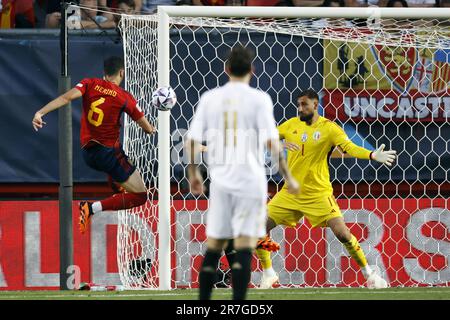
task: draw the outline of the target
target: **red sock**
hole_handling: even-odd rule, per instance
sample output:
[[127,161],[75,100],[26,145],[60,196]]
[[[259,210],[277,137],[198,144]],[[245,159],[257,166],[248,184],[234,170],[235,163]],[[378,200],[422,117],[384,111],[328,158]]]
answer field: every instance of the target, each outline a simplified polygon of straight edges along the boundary
[[101,201],[102,211],[112,210],[116,210],[129,209],[143,205],[147,200],[147,192],[143,192],[139,193],[125,193],[115,194],[112,196]]

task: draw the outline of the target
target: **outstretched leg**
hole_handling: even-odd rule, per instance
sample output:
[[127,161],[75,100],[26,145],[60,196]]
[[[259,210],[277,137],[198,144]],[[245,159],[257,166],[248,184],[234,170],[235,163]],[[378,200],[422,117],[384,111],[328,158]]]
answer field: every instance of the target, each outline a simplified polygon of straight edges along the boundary
[[383,288],[387,287],[387,282],[374,272],[374,270],[369,266],[365,255],[358,241],[355,236],[351,233],[349,229],[346,225],[344,221],[343,217],[337,217],[331,219],[327,221],[327,225],[333,232],[337,238],[344,246],[350,255],[357,263],[361,269],[364,276],[367,280],[368,288]]
[[129,209],[143,205],[147,200],[147,191],[143,182],[140,172],[136,169],[126,181],[120,184],[126,191],[126,193],[119,193],[100,201],[92,202],[80,202],[80,232],[84,233],[87,229],[89,225],[91,217],[95,214],[102,211],[112,211]]

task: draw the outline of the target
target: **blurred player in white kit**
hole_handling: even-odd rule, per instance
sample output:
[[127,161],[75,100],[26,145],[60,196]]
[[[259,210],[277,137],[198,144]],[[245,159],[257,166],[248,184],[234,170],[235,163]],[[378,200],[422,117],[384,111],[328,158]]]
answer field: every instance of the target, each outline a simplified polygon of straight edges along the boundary
[[252,74],[252,66],[253,54],[250,50],[239,45],[232,49],[225,66],[230,81],[223,86],[209,91],[202,95],[194,116],[187,136],[186,147],[189,157],[188,176],[192,193],[197,195],[203,193],[203,179],[195,162],[202,149],[201,142],[206,141],[209,173],[211,178],[209,204],[206,228],[207,248],[199,275],[200,299],[207,300],[211,298],[219,259],[229,239],[234,239],[234,248],[236,252],[231,266],[232,274],[233,300],[245,299],[250,278],[252,254],[258,239],[264,236],[267,217],[266,203],[267,199],[267,181],[264,163],[264,153],[265,147],[270,149],[273,160],[278,162],[280,172],[284,178],[291,193],[298,193],[298,184],[289,172],[280,145],[279,138],[274,117],[272,100],[268,94],[253,88],[249,84]]

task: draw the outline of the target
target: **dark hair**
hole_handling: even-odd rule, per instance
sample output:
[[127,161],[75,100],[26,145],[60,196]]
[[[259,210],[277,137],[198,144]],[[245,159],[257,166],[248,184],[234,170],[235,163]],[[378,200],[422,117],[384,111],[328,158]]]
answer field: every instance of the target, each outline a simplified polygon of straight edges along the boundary
[[299,93],[297,99],[301,97],[305,96],[310,99],[315,99],[319,101],[319,97],[317,93],[317,92],[312,89],[308,89]]
[[324,0],[324,1],[321,6],[326,7],[332,6],[330,5],[333,3],[338,3],[339,5],[339,7],[345,7],[346,5],[345,6],[345,1],[343,0]]
[[250,49],[246,48],[241,45],[236,45],[231,51],[226,62],[226,66],[229,70],[230,74],[234,76],[241,77],[246,75],[251,72],[252,66],[252,61],[254,57],[253,53]]
[[408,4],[406,0],[389,0],[386,6],[387,7],[393,7],[396,2],[400,2],[401,3],[403,7],[408,7]]
[[135,1],[133,0],[118,0],[117,2],[117,6],[122,3],[126,4],[127,6],[133,8],[134,10],[135,6]]
[[104,61],[104,71],[105,75],[110,76],[116,75],[119,71],[120,69],[124,69],[124,62],[122,58],[120,57],[115,56],[111,56]]

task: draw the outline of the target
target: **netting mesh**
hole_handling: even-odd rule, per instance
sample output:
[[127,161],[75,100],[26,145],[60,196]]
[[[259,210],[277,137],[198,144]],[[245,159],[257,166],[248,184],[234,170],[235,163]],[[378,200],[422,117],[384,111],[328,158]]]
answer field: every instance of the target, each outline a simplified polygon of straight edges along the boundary
[[[123,283],[129,287],[154,287],[158,286],[157,209],[156,183],[158,166],[170,165],[172,198],[171,261],[172,287],[195,287],[205,242],[204,225],[208,199],[191,196],[186,176],[186,163],[182,150],[183,140],[201,93],[227,82],[224,62],[229,49],[237,43],[242,43],[254,49],[256,56],[254,61],[255,73],[251,85],[269,93],[274,103],[275,118],[279,124],[296,115],[295,96],[302,89],[313,88],[320,93],[320,113],[343,127],[352,141],[371,150],[383,143],[399,152],[399,159],[393,169],[367,161],[351,159],[337,151],[330,160],[330,173],[337,198],[347,224],[360,242],[370,264],[378,267],[383,277],[393,286],[446,285],[450,284],[450,236],[450,208],[445,189],[450,168],[450,129],[448,121],[450,114],[450,25],[447,20],[383,20],[367,21],[359,19],[249,19],[171,18],[170,41],[170,83],[177,93],[178,103],[171,112],[171,164],[158,164],[157,155],[158,136],[147,136],[131,121],[126,121],[125,150],[136,163],[150,189],[147,206],[119,214],[118,255],[119,269]],[[275,228],[271,236],[281,244],[281,250],[272,255],[274,269],[280,276],[281,286],[359,286],[365,283],[359,269],[329,229],[311,229],[307,221],[294,228]],[[121,25],[126,63],[126,87],[136,98],[150,121],[157,123],[157,113],[151,106],[151,95],[157,84],[157,16],[122,16]],[[280,175],[269,174],[271,197],[282,186]],[[260,267],[255,258],[253,265],[252,283],[258,286],[261,276]],[[228,265],[223,258],[221,265],[222,284],[226,285]]]
[[[118,240],[118,261],[119,271],[122,283],[130,288],[157,287],[157,272],[158,268],[157,249],[157,205],[149,200],[144,206],[128,211],[119,211]],[[123,32],[124,45],[125,66],[134,66],[126,68],[125,80],[127,90],[133,94],[150,122],[156,124],[157,111],[151,107],[151,92],[156,87],[157,75],[155,71],[157,67],[157,58],[155,51],[157,44],[157,22],[143,21],[133,21],[122,19],[127,28],[134,28],[141,32]],[[125,116],[125,129],[123,146],[130,158],[137,166],[146,184],[149,188],[149,199],[154,200],[157,183],[157,135],[145,135],[136,123]]]

